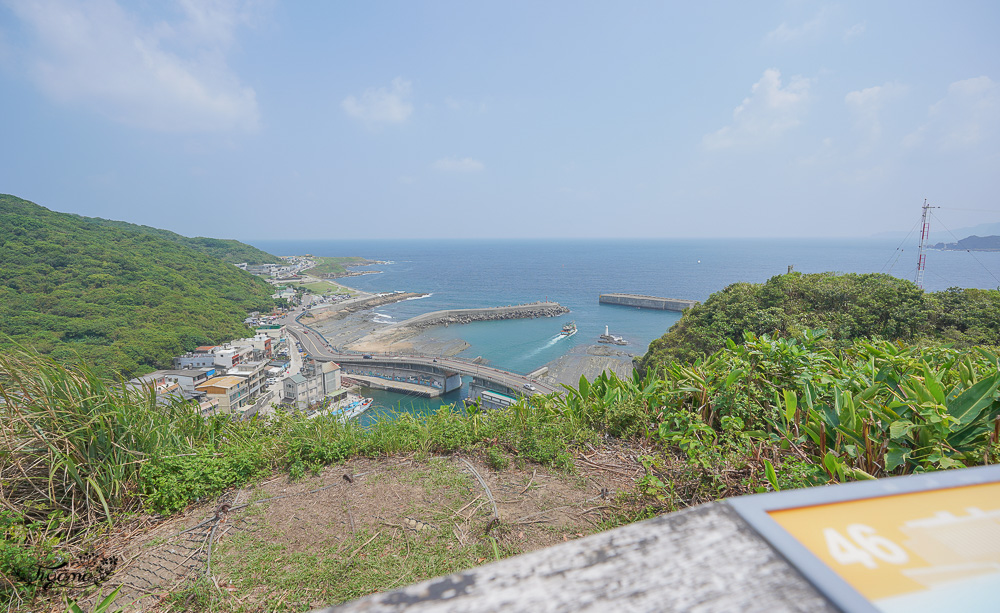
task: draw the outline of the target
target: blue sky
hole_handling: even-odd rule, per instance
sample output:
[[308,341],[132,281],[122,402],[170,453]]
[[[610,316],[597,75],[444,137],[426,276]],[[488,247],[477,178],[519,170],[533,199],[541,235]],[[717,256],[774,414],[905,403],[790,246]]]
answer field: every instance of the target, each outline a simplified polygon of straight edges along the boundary
[[194,235],[239,238],[861,236],[912,228],[924,198],[940,206],[939,221],[955,228],[1000,221],[1000,10],[999,2],[558,2],[313,2],[0,0],[0,189],[59,211],[131,221]]

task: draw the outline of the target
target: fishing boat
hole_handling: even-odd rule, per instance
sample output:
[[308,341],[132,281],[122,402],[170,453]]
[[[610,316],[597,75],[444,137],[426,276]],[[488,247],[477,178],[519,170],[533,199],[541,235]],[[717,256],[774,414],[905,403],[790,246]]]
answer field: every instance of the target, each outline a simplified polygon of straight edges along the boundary
[[563,326],[560,334],[563,336],[571,336],[577,332],[577,328],[575,322],[576,321],[571,321]]
[[342,409],[342,419],[348,420],[358,416],[367,411],[373,402],[373,398],[360,398],[360,399],[352,402]]
[[598,342],[600,343],[620,345],[627,345],[629,342],[620,336],[610,334],[607,324],[605,328],[605,333],[599,336]]
[[324,410],[313,411],[306,416],[310,419],[325,415],[334,416],[345,422],[358,416],[368,410],[373,402],[373,398],[355,397],[352,395],[351,399],[346,402]]

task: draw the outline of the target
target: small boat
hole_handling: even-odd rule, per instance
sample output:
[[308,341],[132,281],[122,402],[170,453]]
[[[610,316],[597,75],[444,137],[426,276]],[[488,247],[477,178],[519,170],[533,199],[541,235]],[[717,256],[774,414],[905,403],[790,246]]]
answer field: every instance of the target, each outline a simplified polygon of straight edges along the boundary
[[598,342],[602,343],[620,345],[627,345],[629,342],[620,336],[609,334],[608,326],[606,326],[605,333],[599,336]]
[[571,336],[577,332],[577,328],[574,320],[570,322],[563,326],[560,334],[563,336]]
[[368,410],[373,402],[373,398],[358,397],[356,400],[352,399],[345,404],[327,409],[315,411],[308,414],[308,418],[312,419],[320,416],[327,415],[336,417],[342,421],[346,421],[358,416]]
[[344,419],[351,419],[367,411],[373,402],[373,398],[364,398],[353,403],[344,409]]

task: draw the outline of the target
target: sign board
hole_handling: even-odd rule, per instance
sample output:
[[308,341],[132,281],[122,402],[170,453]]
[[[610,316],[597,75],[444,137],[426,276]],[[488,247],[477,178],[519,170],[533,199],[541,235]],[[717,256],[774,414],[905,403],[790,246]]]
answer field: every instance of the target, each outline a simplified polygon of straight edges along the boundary
[[1000,466],[986,466],[744,497],[730,500],[729,504],[837,606],[846,611],[894,613],[998,611],[1000,599]]

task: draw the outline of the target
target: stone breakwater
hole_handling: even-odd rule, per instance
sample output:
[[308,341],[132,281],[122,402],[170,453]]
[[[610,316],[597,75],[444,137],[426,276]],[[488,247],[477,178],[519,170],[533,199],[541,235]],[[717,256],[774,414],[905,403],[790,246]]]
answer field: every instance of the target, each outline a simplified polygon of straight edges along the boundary
[[472,309],[458,309],[437,311],[414,317],[389,327],[394,328],[405,328],[420,330],[436,326],[455,324],[466,324],[472,322],[559,316],[570,312],[569,309],[555,302],[537,302],[528,304]]
[[392,352],[403,353],[412,352],[428,355],[455,355],[470,346],[464,341],[450,341],[446,347],[439,341],[428,340],[423,334],[425,330],[438,326],[456,324],[465,324],[473,322],[542,317],[552,317],[568,313],[569,309],[554,302],[538,302],[527,304],[486,308],[445,310],[428,313],[377,329],[354,342],[349,341],[344,347],[350,350],[365,352]]

